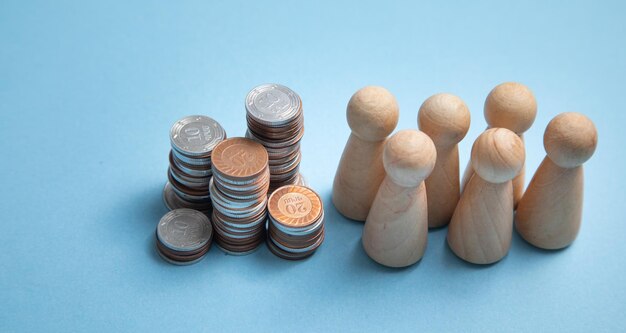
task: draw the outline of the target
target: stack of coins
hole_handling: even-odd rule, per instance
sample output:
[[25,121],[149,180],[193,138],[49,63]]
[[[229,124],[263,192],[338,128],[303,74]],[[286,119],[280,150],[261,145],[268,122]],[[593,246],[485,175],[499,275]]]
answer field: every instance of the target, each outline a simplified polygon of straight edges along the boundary
[[304,181],[299,174],[299,167],[301,159],[300,142],[304,133],[304,122],[301,99],[296,93],[284,86],[276,84],[265,84],[252,89],[246,97],[246,107],[248,130],[245,136],[260,143],[266,148],[269,155],[269,165],[271,176],[270,193],[277,188],[285,185],[303,183]]
[[164,201],[168,209],[189,208],[201,211],[209,216],[211,212],[211,203],[209,191],[209,184],[212,176],[211,155],[215,146],[226,138],[226,134],[223,128],[214,119],[204,116],[188,116],[176,122],[172,127],[170,133],[171,149],[169,157],[170,164],[168,172],[168,182],[164,189],[163,195]]
[[188,265],[200,261],[209,250],[211,243],[213,231],[210,220],[205,214],[195,210],[182,208],[170,211],[162,217],[157,227],[156,234],[156,245],[157,251],[163,259],[173,264],[180,265]]
[[212,219],[216,235],[216,241],[220,248],[227,253],[241,255],[253,252],[264,241],[267,214],[266,209],[270,175],[268,165],[268,154],[262,145],[246,138],[231,138],[223,141],[214,148],[212,158],[213,177],[210,183],[210,195],[213,205]]
[[269,198],[268,207],[269,216],[268,231],[268,247],[274,254],[282,258],[293,260],[303,259],[313,254],[322,243],[324,239],[324,213],[322,201],[314,191],[306,187],[295,185],[288,185],[277,189]]

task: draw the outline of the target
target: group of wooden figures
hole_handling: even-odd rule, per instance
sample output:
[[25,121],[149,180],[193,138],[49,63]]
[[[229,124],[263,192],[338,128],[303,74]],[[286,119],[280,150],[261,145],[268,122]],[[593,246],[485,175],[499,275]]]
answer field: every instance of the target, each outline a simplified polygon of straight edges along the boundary
[[484,114],[489,128],[474,141],[469,162],[462,179],[460,178],[458,144],[467,134],[470,124],[470,111],[462,99],[450,94],[437,94],[425,100],[418,112],[418,130],[402,130],[389,137],[398,123],[399,109],[395,97],[383,87],[368,86],[356,92],[347,105],[347,120],[352,132],[342,155],[334,181],[332,197],[334,205],[341,214],[351,219],[365,222],[362,237],[362,244],[367,254],[378,263],[392,267],[406,267],[421,260],[426,248],[428,229],[448,226],[447,241],[451,250],[462,259],[475,264],[489,264],[499,261],[509,252],[513,228],[529,243],[542,249],[558,249],[566,247],[574,241],[580,228],[583,198],[583,165],[593,154],[597,144],[597,131],[590,119],[579,113],[561,113],[548,123],[544,136],[544,145],[547,155],[524,192],[525,151],[523,133],[530,128],[536,118],[537,104],[531,91],[523,84],[508,82],[496,86],[487,97],[484,107]]

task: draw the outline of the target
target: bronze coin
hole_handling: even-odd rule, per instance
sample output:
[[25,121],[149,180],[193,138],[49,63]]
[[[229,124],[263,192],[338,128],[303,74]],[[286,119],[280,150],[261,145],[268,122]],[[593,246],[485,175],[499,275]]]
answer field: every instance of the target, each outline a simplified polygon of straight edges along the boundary
[[312,190],[306,187],[295,185],[288,185],[277,189],[269,198],[268,206],[268,210],[273,219],[278,223],[287,227],[294,228],[300,228],[309,226],[317,221],[321,215],[323,210],[323,205],[320,196]]
[[287,247],[294,248],[305,248],[312,245],[316,243],[319,238],[324,234],[324,228],[322,227],[318,230],[312,234],[303,236],[299,236],[289,235],[284,233],[278,229],[269,225],[268,232],[271,237],[278,241],[283,245]]
[[265,237],[258,237],[252,240],[251,242],[243,244],[235,244],[231,242],[220,237],[217,237],[216,239],[219,246],[229,251],[234,252],[247,252],[252,250],[256,248],[264,241]]
[[277,247],[270,238],[268,238],[266,243],[270,251],[280,258],[288,260],[300,260],[305,259],[311,256],[316,250],[316,249],[312,250],[308,252],[295,254],[293,253],[287,252]]
[[213,171],[227,178],[236,179],[248,179],[253,178],[261,174],[268,167],[268,153],[262,145],[252,140],[244,138],[230,138],[219,143],[214,149],[212,153],[212,161]]
[[210,247],[210,243],[203,247],[201,251],[191,255],[179,255],[174,253],[166,247],[159,247],[157,242],[157,248],[160,253],[170,259],[174,261],[184,262],[193,261],[202,257],[209,251]]

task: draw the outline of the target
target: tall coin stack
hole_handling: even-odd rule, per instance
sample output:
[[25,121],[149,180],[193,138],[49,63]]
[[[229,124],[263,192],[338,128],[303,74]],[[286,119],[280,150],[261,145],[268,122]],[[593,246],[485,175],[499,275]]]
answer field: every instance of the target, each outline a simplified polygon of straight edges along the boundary
[[188,208],[197,210],[209,215],[211,214],[211,201],[209,191],[209,184],[212,176],[211,159],[212,152],[216,145],[226,138],[226,133],[220,124],[210,117],[194,115],[181,119],[174,124],[170,131],[171,151],[169,157],[170,165],[168,171],[168,182],[165,187],[163,194],[164,201],[168,209]]
[[324,211],[322,202],[318,194],[306,187],[294,185],[287,185],[276,190],[270,195],[268,204],[269,218],[267,243],[270,251],[281,258],[293,260],[303,259],[313,254],[322,243],[324,239]]
[[304,122],[301,99],[296,93],[284,86],[276,84],[264,84],[251,90],[246,97],[246,115],[248,127],[246,137],[254,140],[260,143],[266,148],[269,155],[270,181],[270,192],[284,185],[303,183],[303,179],[299,173],[299,165],[301,160],[300,143],[304,133]]
[[265,239],[265,224],[267,216],[266,207],[270,176],[268,164],[268,153],[261,144],[246,138],[231,138],[223,141],[214,148],[212,158],[213,177],[209,186],[213,209],[212,218],[217,244],[226,253],[241,255],[253,252]]

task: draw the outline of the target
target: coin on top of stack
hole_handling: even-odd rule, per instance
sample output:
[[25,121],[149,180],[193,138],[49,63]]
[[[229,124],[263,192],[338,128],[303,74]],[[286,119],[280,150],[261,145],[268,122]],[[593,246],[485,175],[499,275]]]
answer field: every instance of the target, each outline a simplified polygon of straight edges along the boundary
[[194,115],[182,118],[173,125],[170,131],[171,150],[169,156],[168,182],[164,189],[163,195],[164,201],[168,209],[187,208],[196,209],[210,216],[211,212],[211,203],[209,191],[209,185],[212,174],[211,161],[212,152],[216,145],[226,138],[226,132],[218,122],[207,116]]
[[284,185],[294,184],[303,182],[299,175],[299,167],[301,159],[300,142],[304,133],[304,120],[301,99],[296,93],[284,86],[276,84],[265,84],[254,88],[248,94],[245,101],[248,130],[245,136],[260,143],[267,149],[269,156],[269,165],[271,176],[270,192]]
[[268,164],[268,153],[262,145],[252,140],[245,138],[231,138],[223,141],[214,148],[212,156],[213,177],[210,183],[210,195],[213,205],[212,221],[216,234],[216,241],[219,247],[227,253],[241,255],[253,252],[263,242],[265,235],[265,224],[267,216],[266,207],[270,176]]
[[201,260],[208,251],[210,247],[213,233],[213,229],[209,218],[203,213],[195,210],[183,208],[173,210],[165,214],[161,219],[157,227],[156,234],[156,245],[157,251],[163,259],[173,264],[180,265],[187,265],[195,263]]
[[293,260],[303,259],[313,254],[322,243],[324,239],[324,211],[322,201],[318,194],[309,188],[297,185],[289,185],[278,188],[270,195],[268,205],[269,218],[268,229],[268,247],[274,254],[282,258]]

